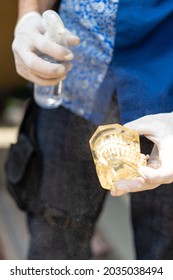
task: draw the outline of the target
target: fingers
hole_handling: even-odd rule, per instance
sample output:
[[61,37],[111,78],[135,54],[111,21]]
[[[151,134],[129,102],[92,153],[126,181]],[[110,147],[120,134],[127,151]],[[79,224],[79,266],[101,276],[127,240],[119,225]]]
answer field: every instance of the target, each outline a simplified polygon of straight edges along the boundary
[[[27,59],[25,55],[24,57],[24,61],[22,61],[20,57],[15,57],[16,61],[16,69],[19,74],[24,78],[34,83],[37,83],[44,86],[49,85],[56,85],[60,80],[64,80],[66,77],[67,72],[70,71],[71,67],[72,67],[71,64],[67,63],[61,64],[56,64],[45,61],[39,57],[32,53],[29,55],[28,53]],[[30,57],[35,56],[32,58]]]
[[160,139],[160,142],[158,143],[158,147],[154,146],[153,150],[150,156],[147,167],[140,167],[138,170],[139,174],[148,181],[152,183],[160,184],[169,183],[173,181],[173,144],[172,146],[173,140],[172,135],[167,135],[164,139]]
[[59,45],[54,42],[49,40],[49,39],[44,36],[40,34],[36,35],[38,36],[32,36],[33,43],[35,47],[35,49],[42,53],[43,53],[59,61],[65,61],[72,60],[74,57],[73,53],[66,47]]
[[[21,36],[23,37],[22,43],[20,43],[19,37],[14,41],[12,47],[15,59],[16,69],[19,75],[28,80],[35,83],[36,82],[42,85],[53,85],[60,81],[64,79],[67,73],[67,72],[71,70],[72,66],[68,61],[72,59],[73,55],[71,51],[66,48],[56,44],[50,41],[46,38],[40,34],[37,35],[30,40],[25,36]],[[63,61],[65,63],[51,63],[38,56],[35,52],[36,49],[45,54],[59,61]],[[34,45],[31,42],[36,38]]]
[[68,61],[73,59],[73,54],[68,48],[61,46],[50,40],[41,34],[37,33],[32,33],[31,32],[30,37],[22,34],[17,36],[16,37],[13,42],[12,47],[13,52],[18,54],[19,55],[27,56],[27,52],[29,51],[34,53],[42,53],[54,58],[55,60],[62,61]]
[[27,68],[26,70],[22,65],[20,68],[20,75],[24,78],[34,83],[44,86],[50,85],[54,85],[58,84],[58,83],[66,78],[66,75],[64,75],[58,78],[55,78],[45,79],[30,72],[29,73]]
[[173,172],[167,173],[169,172],[162,167],[161,167],[157,169],[152,168],[148,166],[147,167],[141,166],[138,171],[141,176],[135,179],[123,180],[119,180],[115,185],[115,190],[111,191],[111,195],[116,196],[120,194],[118,193],[125,192],[127,193],[144,191],[153,189],[161,185],[162,184],[168,184],[172,182],[173,180]]
[[144,178],[140,177],[137,177],[139,178],[128,180],[120,180],[116,183],[115,188],[115,192],[113,191],[111,191],[111,195],[117,194],[116,193],[116,191],[127,192],[125,193],[138,192],[148,190],[154,189],[155,188],[159,186],[159,184],[154,184],[147,182]]
[[121,192],[136,192],[154,189],[162,184],[168,184],[172,182],[173,182],[173,151],[172,144],[173,140],[169,139],[170,143],[169,144],[166,138],[166,141],[163,141],[160,146],[160,151],[155,145],[152,152],[147,166],[143,166],[139,167],[138,172],[141,177],[139,177],[135,179],[125,180],[121,180],[117,182],[115,186],[115,190],[111,191],[111,195],[116,196]]
[[[12,45],[12,49],[14,54],[16,69],[19,75],[28,80],[35,83],[39,83],[41,85],[53,85],[57,84],[60,80],[64,80],[67,74],[67,72],[71,70],[72,66],[69,61],[73,59],[73,54],[71,50],[63,44],[59,44],[52,39],[47,37],[46,34],[47,30],[43,24],[41,15],[37,13],[29,13],[21,19],[18,24],[15,30],[15,38]],[[65,29],[65,41],[67,41],[67,46],[73,46],[77,45],[80,41],[78,37],[72,34],[69,30]],[[55,12],[49,11],[48,13],[51,18],[52,19],[52,15],[54,15],[53,19],[57,21],[59,17]],[[51,58],[50,60],[46,58],[46,56]],[[52,59],[54,59],[56,64]],[[41,58],[41,54],[43,54]]]
[[110,194],[113,196],[121,196],[128,193],[128,192],[120,190],[117,190],[115,187],[115,189],[110,191]]
[[155,143],[158,142],[158,139],[164,138],[171,134],[173,134],[173,114],[171,113],[163,113],[165,114],[160,114],[148,115],[133,121],[125,124],[125,126],[131,129],[136,130],[142,135],[142,134]]
[[70,30],[66,29],[65,30],[66,38],[67,42],[67,46],[72,47],[78,45],[80,42],[80,38],[72,33]]
[[161,166],[160,168],[154,169],[148,166],[146,167],[140,167],[138,171],[140,175],[144,178],[147,183],[148,181],[148,184],[156,185],[167,184],[172,182],[173,180],[173,171],[172,169],[168,169],[164,167]]

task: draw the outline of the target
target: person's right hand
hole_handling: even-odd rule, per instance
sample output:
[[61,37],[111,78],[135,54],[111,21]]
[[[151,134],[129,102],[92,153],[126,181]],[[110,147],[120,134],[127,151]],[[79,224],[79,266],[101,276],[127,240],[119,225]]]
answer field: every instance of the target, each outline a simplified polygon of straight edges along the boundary
[[[42,18],[40,14],[36,12],[29,12],[22,17],[19,21],[15,29],[15,35],[14,40],[12,44],[12,48],[15,60],[15,64],[17,73],[24,78],[30,81],[44,86],[49,85],[53,85],[57,84],[60,80],[64,80],[67,72],[71,69],[71,65],[68,61],[73,60],[73,53],[68,48],[60,46],[45,36],[44,35],[46,32],[44,24],[43,26]],[[74,46],[79,44],[79,38],[66,29],[66,38],[68,46]],[[37,54],[42,53],[54,58],[58,61],[63,61],[63,63],[51,63],[43,59]]]
[[169,184],[173,182],[173,112],[169,113],[163,113],[157,114],[147,115],[135,120],[125,124],[127,128],[138,131],[139,135],[143,135],[153,142],[154,146],[147,163],[147,166],[140,166],[138,169],[139,177],[132,179],[126,179],[117,181],[115,185],[115,189],[111,191],[112,196],[117,196],[121,195],[125,193],[151,190],[156,188],[163,184]]

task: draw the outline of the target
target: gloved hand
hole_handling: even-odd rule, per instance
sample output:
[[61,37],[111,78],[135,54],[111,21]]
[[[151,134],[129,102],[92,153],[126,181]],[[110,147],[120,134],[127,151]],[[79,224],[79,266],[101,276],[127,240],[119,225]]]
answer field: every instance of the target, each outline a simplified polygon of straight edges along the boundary
[[[12,49],[14,54],[16,69],[19,75],[26,79],[30,81],[44,86],[49,85],[53,85],[57,84],[60,80],[64,80],[67,72],[71,69],[71,64],[67,61],[73,59],[73,54],[68,48],[60,46],[44,35],[47,31],[43,23],[42,18],[40,14],[36,12],[29,12],[22,17],[19,21],[15,29],[15,35],[14,40],[12,44]],[[66,29],[66,35],[67,45],[70,47],[78,44],[80,40],[77,36],[73,35],[70,31]],[[54,58],[59,61],[63,61],[63,63],[58,63],[54,64],[44,60],[38,55],[40,52]]]
[[125,180],[121,180],[116,183],[115,190],[111,191],[112,196],[118,196],[130,192],[135,192],[153,189],[157,187],[162,184],[170,184],[173,180],[173,113],[166,113],[162,114],[148,115],[131,122],[127,123],[125,126],[131,129],[138,131],[140,135],[144,135],[150,140],[154,143],[154,147],[149,158],[147,166],[142,166],[138,168],[139,177],[135,179]]

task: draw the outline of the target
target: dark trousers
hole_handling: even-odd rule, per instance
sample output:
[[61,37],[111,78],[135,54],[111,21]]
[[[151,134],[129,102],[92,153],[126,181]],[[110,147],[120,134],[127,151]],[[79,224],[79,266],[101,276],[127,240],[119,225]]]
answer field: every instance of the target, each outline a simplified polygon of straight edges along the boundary
[[173,184],[169,185],[163,185],[156,189],[155,190],[136,193],[131,195],[132,215],[132,223],[134,231],[134,236],[136,251],[136,255],[137,259],[152,260],[172,260],[173,258],[173,198]]
[[89,140],[96,128],[94,125],[61,107],[56,110],[39,110],[36,122],[36,136],[40,154],[42,158],[42,169],[39,190],[39,199],[45,206],[44,214],[40,215],[33,214],[29,214],[28,219],[31,236],[31,240],[29,252],[29,259],[87,259],[91,257],[90,240],[93,233],[95,223],[101,211],[106,192],[100,186],[96,175],[95,168],[89,147]]
[[[91,259],[90,241],[97,220],[102,209],[107,191],[101,188],[96,175],[95,168],[89,147],[89,140],[96,128],[93,124],[77,116],[61,107],[56,110],[43,110],[31,105],[25,117],[17,144],[13,145],[10,150],[9,157],[6,168],[10,191],[17,201],[18,205],[28,213],[28,220],[31,237],[29,251],[29,259]],[[137,258],[140,259],[173,259],[173,184],[161,186],[154,190],[131,194],[131,206],[132,221]],[[141,141],[143,153],[150,153],[153,145],[143,137]]]
[[[173,184],[166,184],[168,185],[163,185],[153,190],[140,192],[131,194],[131,208],[132,224],[134,232],[134,240],[136,252],[136,258],[142,260],[160,260],[173,259],[173,197]],[[141,146],[142,152],[149,155],[153,145],[150,141],[145,138],[141,138]]]

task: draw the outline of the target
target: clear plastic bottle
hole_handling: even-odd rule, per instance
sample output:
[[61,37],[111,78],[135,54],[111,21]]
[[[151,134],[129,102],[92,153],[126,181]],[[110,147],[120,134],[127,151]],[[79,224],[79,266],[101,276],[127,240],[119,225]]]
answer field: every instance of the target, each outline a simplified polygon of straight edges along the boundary
[[[62,103],[63,93],[63,81],[60,81],[57,85],[53,86],[52,85],[48,86],[43,86],[38,84],[34,84],[34,97],[35,101],[39,106],[43,108],[50,109],[57,108]],[[67,47],[67,43],[66,39],[65,28],[63,23],[57,13],[51,10],[47,10],[49,11],[44,12],[42,16],[43,18],[43,24],[45,24],[47,30],[48,30],[45,36],[49,37],[51,40],[63,46]],[[52,63],[55,63],[59,62],[57,61],[53,58],[43,54],[41,55],[40,55],[43,59],[48,61]]]

